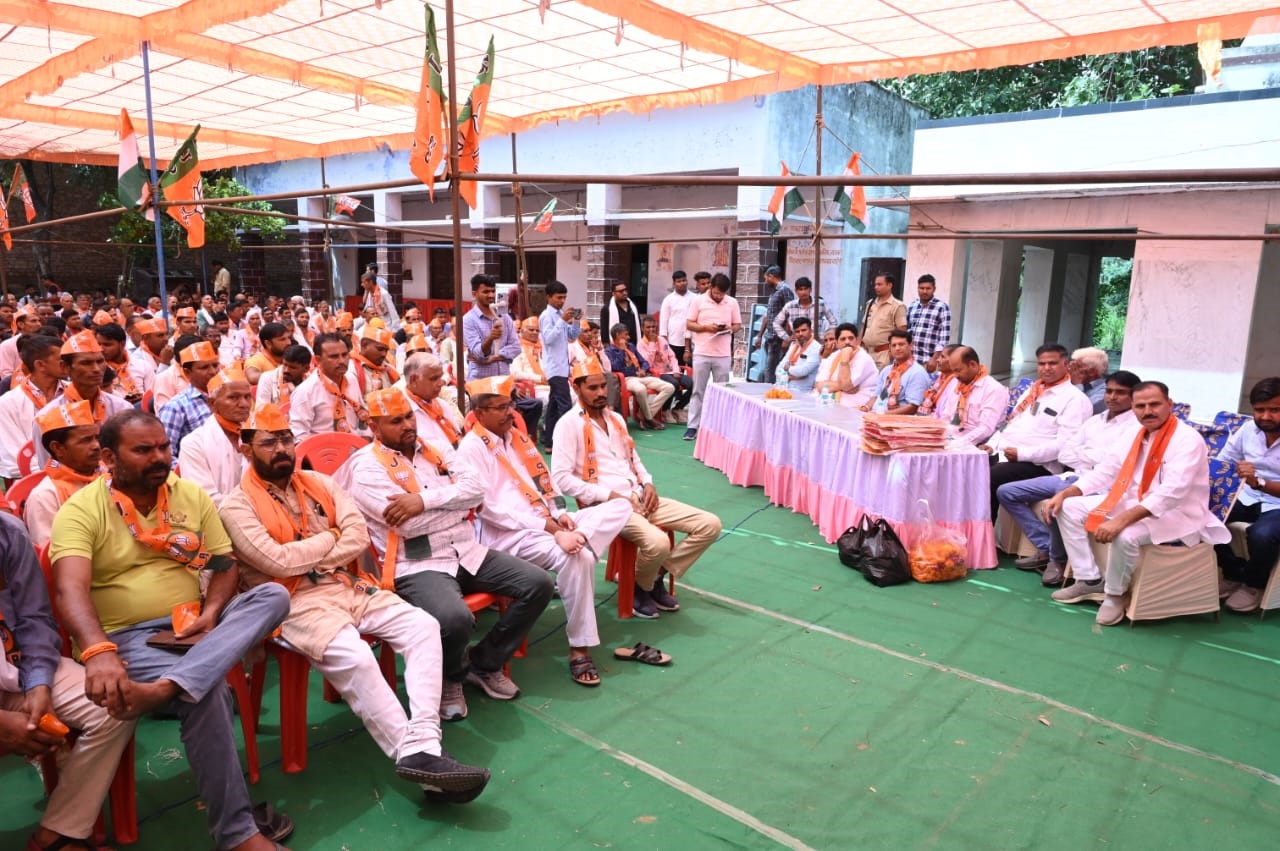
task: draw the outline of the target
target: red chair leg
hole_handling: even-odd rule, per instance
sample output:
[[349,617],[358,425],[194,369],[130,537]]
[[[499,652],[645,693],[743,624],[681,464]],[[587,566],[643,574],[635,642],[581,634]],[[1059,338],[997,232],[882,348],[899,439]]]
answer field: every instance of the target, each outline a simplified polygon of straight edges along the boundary
[[261,713],[263,693],[265,685],[266,656],[255,663],[249,676],[250,698],[253,726],[255,734],[259,728]]
[[123,753],[109,791],[109,796],[112,830],[116,844],[132,844],[138,841],[138,825],[136,795],[135,762],[135,740],[131,737]]
[[260,767],[256,737],[256,720],[250,688],[243,665],[236,665],[227,673],[227,680],[234,693],[240,717],[250,784],[256,784],[260,778]]
[[288,774],[299,773],[305,770],[307,763],[306,739],[307,735],[307,696],[310,665],[306,658],[296,652],[280,649],[275,651],[280,673],[280,730],[283,771]]
[[343,699],[339,692],[326,679],[323,683],[323,700],[327,703],[334,704],[341,703]]
[[618,582],[618,617],[626,620],[633,616],[634,593],[637,552],[636,545],[618,535],[611,544],[607,557],[606,570],[606,578]]

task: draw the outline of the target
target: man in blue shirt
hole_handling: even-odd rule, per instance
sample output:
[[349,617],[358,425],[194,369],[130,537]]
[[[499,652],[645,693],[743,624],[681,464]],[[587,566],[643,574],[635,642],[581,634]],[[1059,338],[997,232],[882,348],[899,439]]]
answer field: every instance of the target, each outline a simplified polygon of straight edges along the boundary
[[1249,522],[1246,535],[1249,556],[1246,560],[1234,554],[1229,545],[1218,545],[1216,549],[1225,580],[1220,592],[1227,591],[1226,606],[1234,611],[1249,612],[1259,608],[1263,591],[1280,556],[1280,377],[1269,377],[1257,383],[1249,393],[1254,416],[1231,435],[1217,458],[1235,463],[1237,473],[1245,482],[1226,522]]
[[[511,316],[498,314],[492,307],[496,299],[496,289],[492,279],[485,274],[476,274],[471,280],[473,307],[463,316],[463,342],[468,354],[467,380],[510,374],[510,365],[522,350]],[[543,405],[536,397],[515,399],[515,405],[526,424],[528,434],[536,436]]]
[[569,359],[568,344],[578,338],[581,328],[575,309],[566,307],[567,287],[559,281],[554,281],[546,286],[547,306],[539,317],[539,332],[542,344],[542,367],[547,379],[550,391],[545,410],[543,430],[543,444],[546,452],[552,452],[552,437],[556,424],[561,416],[569,411],[573,405],[569,384]]
[[895,329],[889,332],[889,353],[892,361],[880,371],[876,395],[872,401],[862,406],[862,410],[880,413],[907,415],[915,414],[931,384],[930,374],[914,359],[911,332]]

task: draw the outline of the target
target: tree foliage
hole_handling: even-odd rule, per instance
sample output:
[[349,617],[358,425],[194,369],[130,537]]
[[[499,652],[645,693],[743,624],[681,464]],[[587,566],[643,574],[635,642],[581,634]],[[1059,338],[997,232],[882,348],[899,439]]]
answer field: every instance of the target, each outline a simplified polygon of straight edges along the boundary
[[[278,241],[284,237],[285,219],[277,217],[206,210],[206,243],[224,245],[234,252],[240,248],[240,232],[255,231],[266,239]],[[135,259],[140,259],[153,252],[155,239],[154,224],[138,212],[126,211],[112,228],[109,241],[128,248]],[[218,199],[252,195],[251,190],[226,174],[215,172],[212,176],[206,175],[203,180],[203,197],[207,203]],[[186,232],[172,217],[165,215],[162,219],[162,236],[165,246],[186,246]],[[98,201],[100,209],[109,209],[121,206],[113,189],[103,193]],[[275,213],[271,204],[264,201],[236,202],[235,207]],[[168,248],[170,254],[176,249]]]
[[1140,100],[1189,93],[1203,80],[1195,45],[1152,48],[1124,53],[1078,57],[990,69],[922,75],[880,81],[881,85],[930,112],[934,118],[950,118],[1075,106],[1098,103]]

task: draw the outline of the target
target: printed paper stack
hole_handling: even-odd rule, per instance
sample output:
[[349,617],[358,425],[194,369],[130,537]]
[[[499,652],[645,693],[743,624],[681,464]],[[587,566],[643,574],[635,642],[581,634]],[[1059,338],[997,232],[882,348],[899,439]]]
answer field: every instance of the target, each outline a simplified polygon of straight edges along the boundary
[[883,455],[898,452],[929,452],[944,451],[946,443],[946,424],[937,419],[907,415],[871,414],[864,414],[862,425],[862,450],[870,454]]

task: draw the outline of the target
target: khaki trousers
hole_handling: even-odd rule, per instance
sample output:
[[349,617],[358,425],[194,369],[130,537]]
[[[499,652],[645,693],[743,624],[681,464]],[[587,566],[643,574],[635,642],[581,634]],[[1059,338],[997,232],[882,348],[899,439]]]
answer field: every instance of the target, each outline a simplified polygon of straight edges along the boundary
[[[647,518],[635,509],[619,535],[637,546],[636,583],[642,589],[651,590],[662,566],[676,578],[682,577],[694,562],[720,535],[722,527],[720,519],[715,515],[672,499],[660,497],[656,508]],[[686,533],[672,548],[667,535],[667,531]]]

